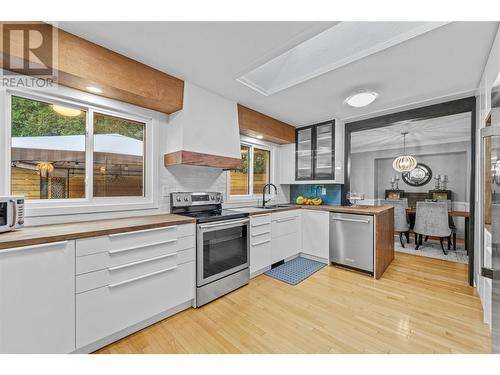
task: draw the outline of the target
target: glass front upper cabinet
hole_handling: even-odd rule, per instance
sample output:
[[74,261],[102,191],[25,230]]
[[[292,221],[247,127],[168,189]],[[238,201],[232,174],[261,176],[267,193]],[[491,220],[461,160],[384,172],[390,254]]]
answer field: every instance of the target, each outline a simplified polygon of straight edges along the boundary
[[309,127],[305,128],[299,129],[298,128],[296,136],[296,180],[309,180],[313,179],[313,149],[312,145],[313,141],[313,127]]
[[335,148],[335,121],[328,122],[297,129],[296,140],[296,180],[335,180],[335,158],[334,154]]

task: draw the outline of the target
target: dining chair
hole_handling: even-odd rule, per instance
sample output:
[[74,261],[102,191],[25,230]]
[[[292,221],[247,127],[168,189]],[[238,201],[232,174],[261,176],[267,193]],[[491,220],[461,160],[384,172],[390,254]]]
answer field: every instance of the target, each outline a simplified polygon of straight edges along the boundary
[[[449,226],[452,232],[452,238],[453,250],[456,251],[456,226],[455,224],[452,216],[448,215],[448,220]],[[450,200],[444,200],[426,199],[425,202],[446,202],[447,206],[448,212],[452,211],[452,201]],[[425,242],[427,242],[429,236],[425,236],[424,241]]]
[[409,234],[410,226],[408,218],[406,211],[407,205],[407,200],[400,199],[396,200],[389,199],[381,201],[382,205],[388,205],[394,207],[394,231],[398,232],[401,245],[404,249],[404,244],[402,236],[404,234],[407,240],[407,243],[409,243]]
[[448,239],[448,250],[451,250],[451,238],[452,230],[449,225],[448,216],[448,202],[417,202],[415,224],[414,231],[418,237],[415,249],[417,250],[422,244],[422,240],[423,236],[430,236],[439,237],[440,239],[441,249],[446,256],[447,252],[444,247],[443,243],[444,239]]

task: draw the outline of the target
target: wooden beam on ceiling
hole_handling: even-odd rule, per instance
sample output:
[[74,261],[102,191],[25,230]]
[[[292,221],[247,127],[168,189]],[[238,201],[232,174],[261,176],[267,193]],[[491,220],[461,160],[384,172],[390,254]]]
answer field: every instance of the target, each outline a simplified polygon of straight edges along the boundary
[[[57,83],[65,86],[84,91],[89,91],[87,87],[92,86],[102,90],[101,96],[107,97],[164,113],[170,114],[182,109],[183,101],[184,81],[169,75],[132,59],[45,23],[36,24],[42,36],[53,36],[53,46],[42,44],[36,55],[46,57],[50,55],[53,47],[57,57],[52,63],[52,67],[57,73]],[[28,63],[39,64],[36,57],[33,53],[26,54],[23,48],[25,40],[24,35],[32,35],[21,32],[16,33],[7,31],[8,27],[13,28],[12,23],[1,22],[2,38],[4,43],[0,43],[2,56],[2,68],[22,74],[29,74],[30,70],[12,68],[11,62],[23,63],[28,55]],[[5,38],[9,39],[9,51],[5,50]],[[37,45],[34,39],[30,45]],[[26,25],[35,24],[26,22]],[[24,23],[15,23],[21,25]]]
[[238,114],[240,133],[254,138],[260,136],[267,141],[280,144],[286,144],[295,143],[296,128],[290,125],[254,110],[238,104]]

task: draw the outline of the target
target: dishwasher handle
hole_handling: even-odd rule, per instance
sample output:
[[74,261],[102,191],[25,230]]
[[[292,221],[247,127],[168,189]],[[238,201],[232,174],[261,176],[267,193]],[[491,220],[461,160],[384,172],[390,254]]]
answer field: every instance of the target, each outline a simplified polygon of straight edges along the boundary
[[336,221],[353,222],[358,223],[369,224],[370,222],[370,220],[354,219],[346,218],[336,217],[332,217],[331,220]]

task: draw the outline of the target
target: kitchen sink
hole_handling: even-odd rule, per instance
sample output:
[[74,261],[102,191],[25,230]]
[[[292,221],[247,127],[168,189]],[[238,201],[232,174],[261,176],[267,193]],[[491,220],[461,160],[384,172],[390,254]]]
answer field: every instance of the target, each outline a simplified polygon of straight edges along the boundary
[[288,204],[279,204],[275,205],[266,205],[265,207],[261,206],[257,206],[256,208],[264,209],[268,209],[285,208],[292,207],[292,205]]

